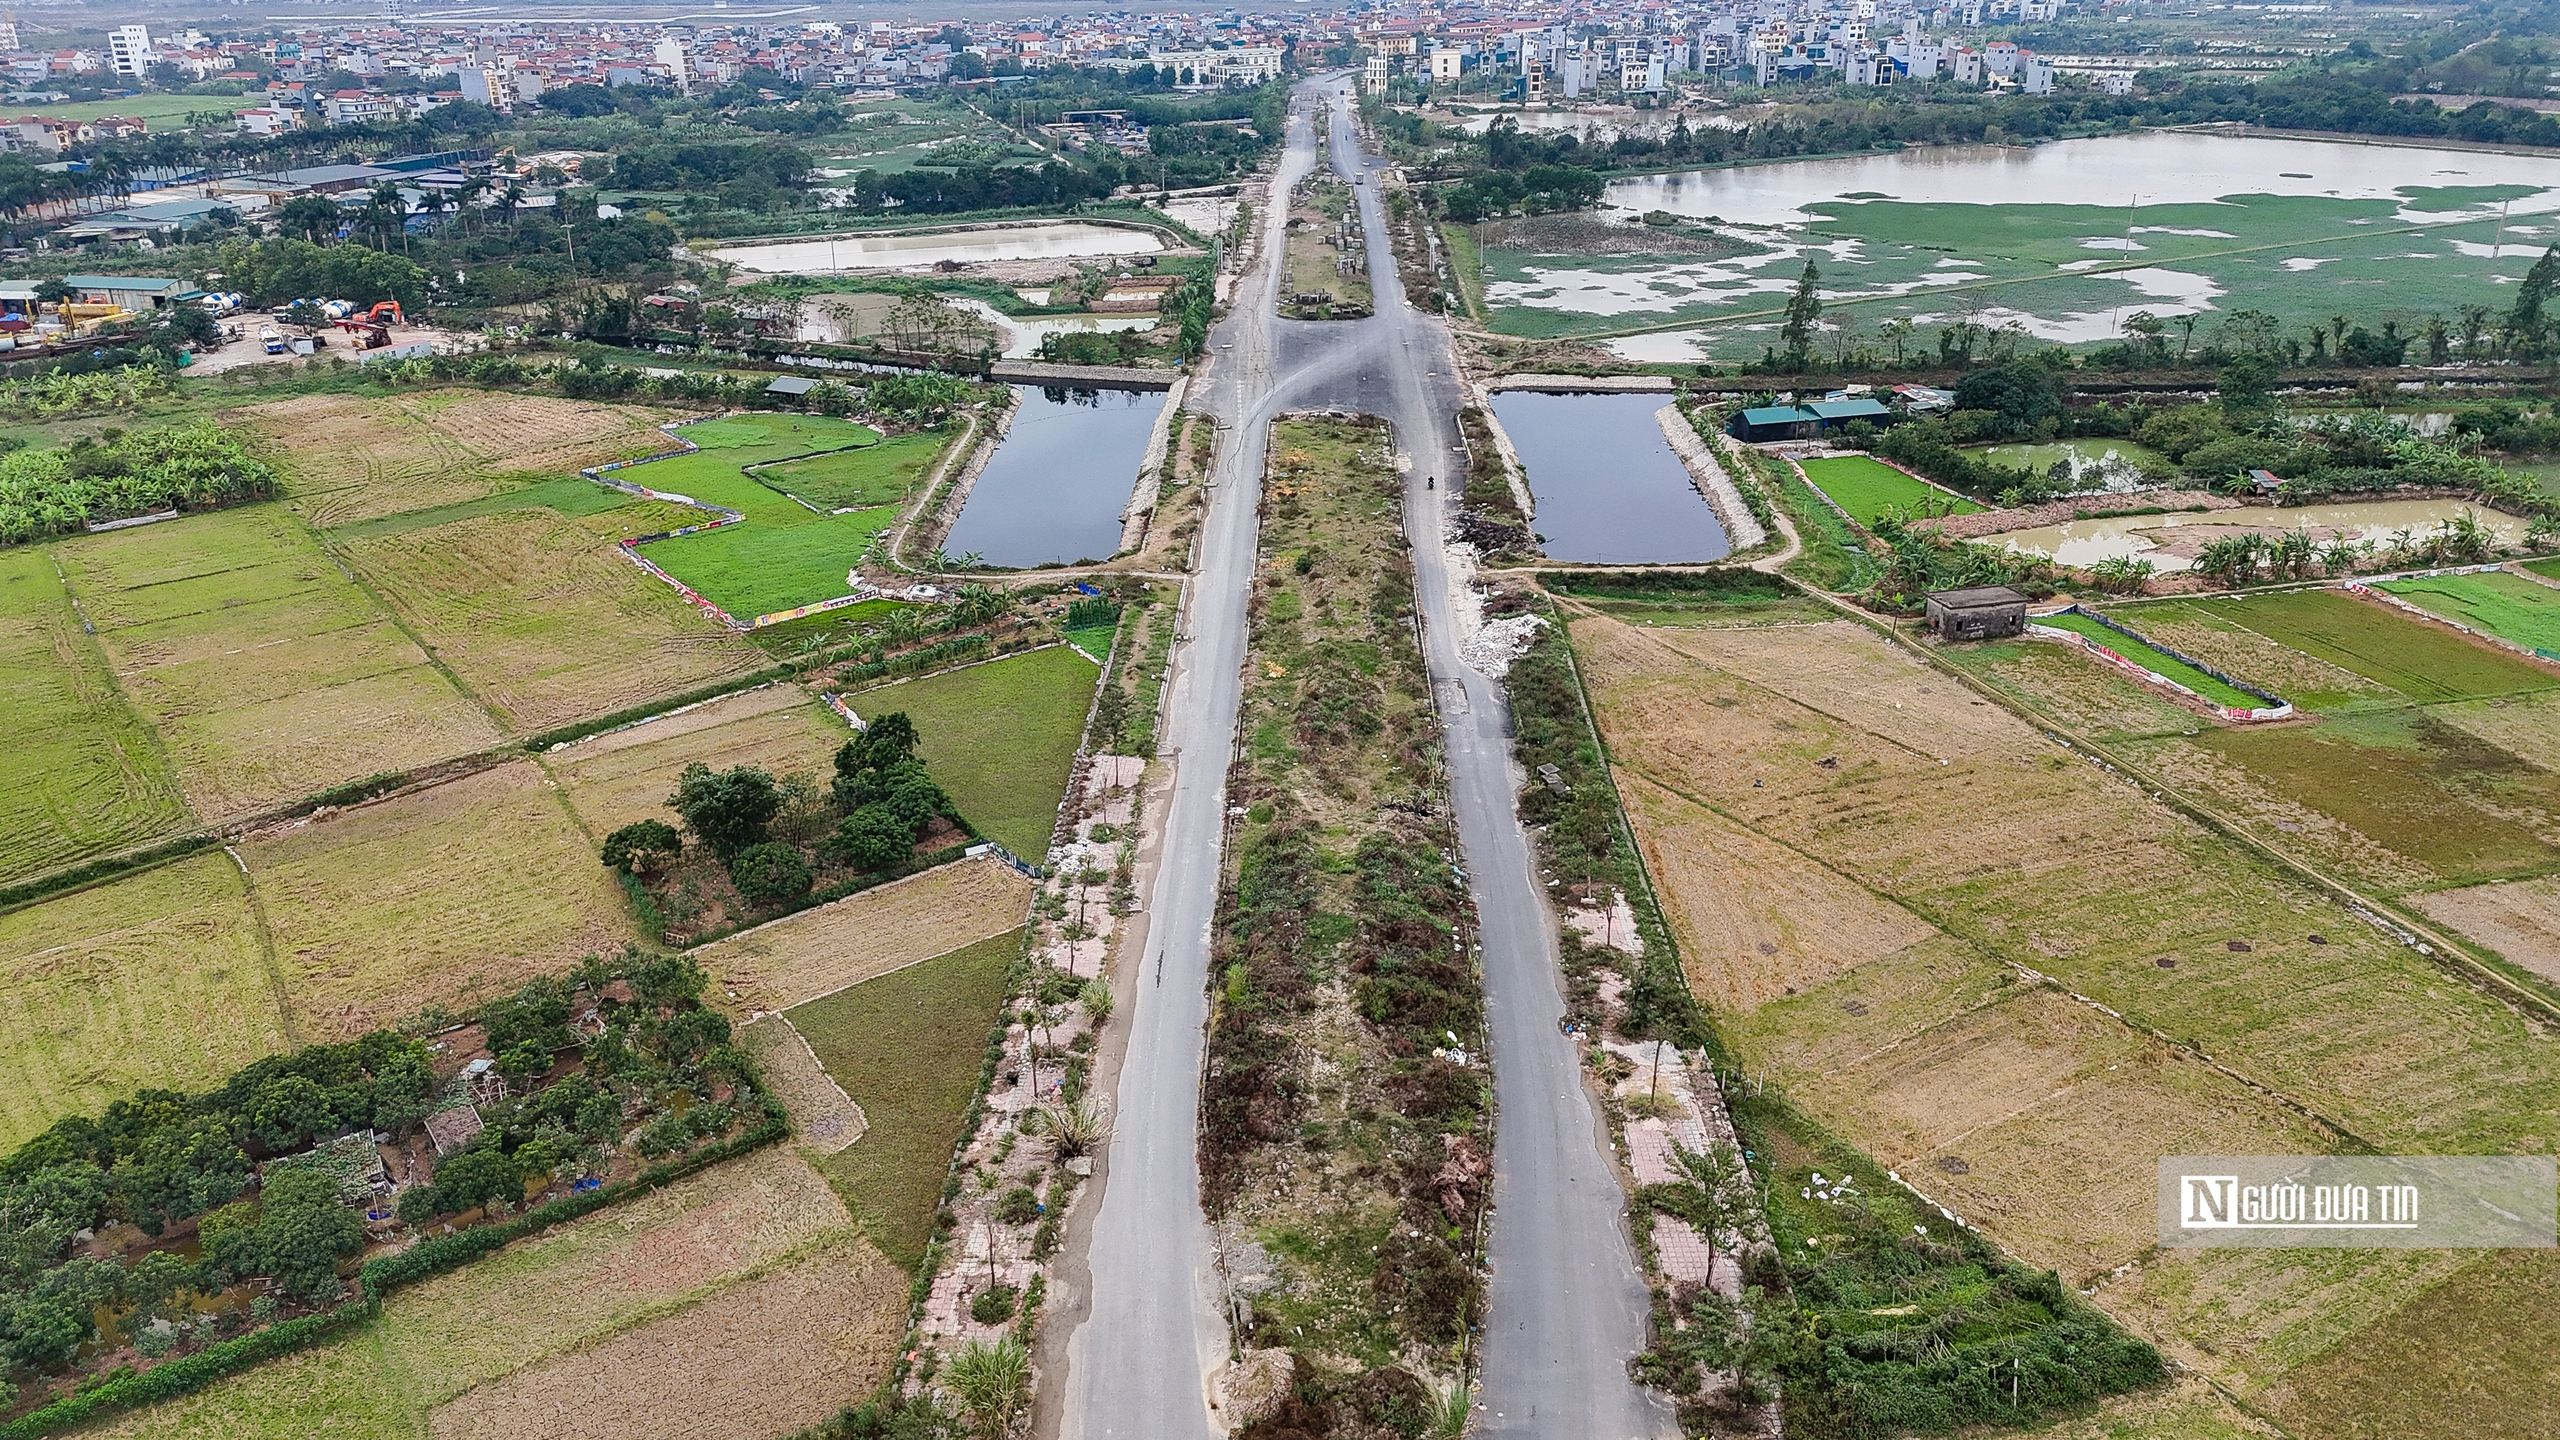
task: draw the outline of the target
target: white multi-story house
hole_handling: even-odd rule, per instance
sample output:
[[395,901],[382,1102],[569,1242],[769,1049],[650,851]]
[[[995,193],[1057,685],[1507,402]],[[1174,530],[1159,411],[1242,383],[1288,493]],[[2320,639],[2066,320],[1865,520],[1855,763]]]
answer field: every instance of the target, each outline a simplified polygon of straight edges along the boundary
[[116,27],[108,36],[110,66],[116,74],[140,79],[147,75],[155,60],[146,26],[137,24],[127,24]]

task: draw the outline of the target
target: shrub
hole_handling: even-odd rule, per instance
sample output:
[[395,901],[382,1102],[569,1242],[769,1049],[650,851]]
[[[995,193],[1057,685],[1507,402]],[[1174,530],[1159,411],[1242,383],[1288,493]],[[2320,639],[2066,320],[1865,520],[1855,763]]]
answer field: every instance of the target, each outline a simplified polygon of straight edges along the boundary
[[742,896],[755,905],[775,905],[795,900],[808,892],[814,881],[809,867],[797,847],[779,842],[768,842],[747,847],[730,862],[729,871]]
[[970,1308],[971,1318],[980,1324],[989,1325],[1001,1324],[1011,1319],[1015,1313],[1017,1294],[1012,1286],[996,1285],[976,1296]]
[[682,1150],[690,1144],[693,1137],[683,1117],[671,1111],[663,1111],[651,1119],[639,1132],[636,1142],[642,1154],[654,1158]]
[[681,853],[682,839],[674,827],[658,820],[644,820],[618,829],[607,836],[601,848],[601,863],[610,868],[637,875],[652,870]]
[[1040,1218],[1041,1208],[1035,1194],[1030,1188],[1018,1186],[1007,1192],[999,1201],[993,1211],[995,1218],[1002,1223],[1013,1225],[1029,1224]]

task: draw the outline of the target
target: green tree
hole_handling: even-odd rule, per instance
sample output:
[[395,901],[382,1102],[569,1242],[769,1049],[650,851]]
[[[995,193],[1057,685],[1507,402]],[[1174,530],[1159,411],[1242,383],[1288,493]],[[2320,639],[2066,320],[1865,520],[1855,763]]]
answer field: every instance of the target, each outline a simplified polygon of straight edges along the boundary
[[2554,323],[2554,317],[2547,313],[2554,288],[2560,286],[2560,244],[2554,244],[2537,260],[2520,286],[2502,330],[2510,349],[2520,358],[2538,358]]
[[1823,308],[1818,296],[1819,271],[1815,262],[1808,258],[1795,288],[1787,304],[1780,336],[1788,369],[1800,372],[1806,368],[1818,321]]
[[316,1170],[298,1168],[269,1173],[264,1182],[255,1234],[258,1271],[274,1278],[282,1292],[307,1301],[320,1301],[336,1295],[341,1287],[336,1271],[338,1261],[363,1247],[364,1222],[341,1199],[336,1178]]
[[766,842],[746,847],[729,863],[730,874],[741,895],[752,904],[760,906],[782,904],[809,893],[813,877],[797,846],[779,842]]
[[822,845],[833,856],[859,872],[886,868],[906,858],[912,850],[918,829],[906,823],[886,804],[871,804],[850,814]]
[[725,861],[764,839],[767,826],[780,807],[781,795],[771,773],[759,767],[741,765],[718,773],[699,761],[686,765],[666,803],[684,822],[687,829]]
[[2225,412],[2236,420],[2264,416],[2274,405],[2274,388],[2280,376],[2276,363],[2262,353],[2246,353],[2235,356],[2222,367],[2217,376],[2217,393]]
[[662,821],[644,820],[620,828],[608,835],[601,848],[601,860],[606,867],[634,874],[645,874],[672,860],[681,852],[682,839],[676,830]]

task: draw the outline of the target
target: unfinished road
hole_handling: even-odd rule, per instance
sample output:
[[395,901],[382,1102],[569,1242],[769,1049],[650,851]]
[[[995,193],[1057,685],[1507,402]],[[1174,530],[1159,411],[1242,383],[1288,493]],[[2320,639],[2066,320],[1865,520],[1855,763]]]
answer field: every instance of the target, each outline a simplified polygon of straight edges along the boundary
[[1406,475],[1404,506],[1424,624],[1424,651],[1441,720],[1461,841],[1479,917],[1497,1109],[1489,1288],[1475,1434],[1645,1440],[1678,1434],[1670,1408],[1630,1379],[1626,1362],[1645,1345],[1646,1294],[1626,1236],[1624,1192],[1572,1041],[1564,1035],[1554,927],[1515,808],[1517,787],[1502,689],[1463,662],[1443,543],[1447,481],[1464,473],[1455,418],[1466,397],[1446,327],[1406,305],[1392,252],[1377,162],[1359,149],[1344,80],[1301,87],[1275,194],[1282,197],[1320,158],[1356,184],[1377,315],[1357,322],[1279,320],[1286,204],[1267,207],[1259,265],[1239,281],[1195,403],[1219,419],[1223,434],[1171,702],[1178,774],[1152,906],[1154,939],[1140,966],[1116,1121],[1090,1244],[1091,1304],[1068,1345],[1063,1440],[1191,1440],[1224,1432],[1207,1390],[1229,1344],[1211,1238],[1199,1207],[1196,1134],[1209,950],[1256,542],[1256,510],[1269,420],[1291,410],[1334,408],[1379,415],[1393,425]]

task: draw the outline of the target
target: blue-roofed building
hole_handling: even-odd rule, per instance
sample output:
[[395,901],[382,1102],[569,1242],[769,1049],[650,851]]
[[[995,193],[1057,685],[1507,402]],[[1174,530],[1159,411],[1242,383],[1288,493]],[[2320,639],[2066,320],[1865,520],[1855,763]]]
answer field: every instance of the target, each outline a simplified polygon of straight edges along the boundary
[[1820,429],[1826,431],[1841,428],[1855,421],[1863,420],[1880,429],[1895,423],[1897,418],[1890,408],[1871,398],[1856,398],[1812,402],[1803,407],[1817,420]]
[[1808,438],[1821,426],[1819,416],[1793,406],[1771,406],[1746,409],[1737,414],[1727,427],[1729,435],[1746,443]]

